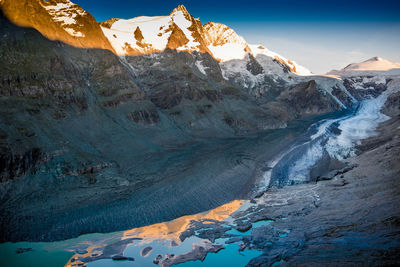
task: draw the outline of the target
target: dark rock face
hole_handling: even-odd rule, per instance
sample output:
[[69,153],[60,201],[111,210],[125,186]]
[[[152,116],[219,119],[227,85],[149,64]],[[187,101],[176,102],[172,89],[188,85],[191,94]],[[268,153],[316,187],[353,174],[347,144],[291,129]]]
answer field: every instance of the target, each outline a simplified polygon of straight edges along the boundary
[[389,96],[385,104],[385,106],[383,110],[384,113],[392,117],[398,116],[400,113],[400,91]]
[[338,105],[331,99],[323,95],[318,91],[316,82],[312,79],[311,81],[298,84],[294,87],[281,93],[277,99],[288,107],[287,110],[291,111],[297,116],[307,116],[314,114],[318,114],[331,112],[338,109]]
[[8,153],[0,154],[0,182],[4,182],[24,175],[30,171],[34,171],[34,167],[43,160],[43,154],[39,148],[34,148],[29,150],[22,154],[12,154],[10,150]]
[[347,107],[351,107],[353,103],[352,99],[342,90],[340,88],[334,87],[332,91],[332,94],[338,98],[341,102],[342,103]]
[[160,90],[151,95],[151,101],[158,107],[162,109],[170,109],[180,104],[183,98],[194,101],[198,101],[204,98],[212,102],[218,101],[222,98],[221,94],[214,90],[198,90],[189,86],[183,88],[175,86],[177,87],[167,87]]
[[160,118],[158,114],[157,110],[153,109],[151,110],[143,110],[135,111],[131,113],[128,114],[129,119],[137,123],[140,123],[146,125],[153,125],[158,123],[159,121],[160,123]]
[[248,69],[253,75],[257,75],[262,73],[264,71],[262,67],[252,55],[249,55],[249,60],[246,67],[247,67],[247,71]]
[[[387,89],[387,84],[389,81],[389,79],[385,79],[384,81],[386,80],[387,81],[383,83],[374,81],[372,76],[367,76],[365,77],[352,77],[346,78],[342,81],[344,81],[344,85],[349,92],[357,99],[359,100],[371,97],[375,98],[376,97],[380,94]],[[363,81],[366,80],[368,81]]]

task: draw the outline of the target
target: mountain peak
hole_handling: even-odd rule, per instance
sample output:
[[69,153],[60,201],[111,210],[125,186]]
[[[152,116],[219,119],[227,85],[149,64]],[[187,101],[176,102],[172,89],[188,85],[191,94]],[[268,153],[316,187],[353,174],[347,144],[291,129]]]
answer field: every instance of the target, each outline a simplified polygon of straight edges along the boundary
[[184,5],[178,5],[175,9],[174,8],[170,14],[171,15],[174,13],[178,12],[179,11],[180,11],[184,14],[189,14],[189,13]]
[[376,61],[387,61],[385,59],[378,56],[374,56],[376,57],[373,57],[365,61],[366,62],[370,62],[373,61],[371,62]]
[[359,63],[354,63],[350,64],[341,70],[334,70],[329,72],[328,74],[343,75],[376,75],[377,73],[382,74],[386,73],[387,74],[395,74],[400,73],[400,63],[390,61],[381,57],[376,56],[369,59]]

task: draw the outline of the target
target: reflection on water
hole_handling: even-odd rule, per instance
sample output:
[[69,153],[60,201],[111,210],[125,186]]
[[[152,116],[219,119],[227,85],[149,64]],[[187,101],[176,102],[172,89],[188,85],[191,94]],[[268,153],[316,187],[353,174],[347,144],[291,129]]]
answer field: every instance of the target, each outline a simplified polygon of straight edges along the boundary
[[182,232],[186,230],[191,221],[204,221],[205,224],[212,223],[212,220],[221,221],[227,218],[245,202],[240,200],[236,200],[221,206],[209,211],[193,215],[184,216],[176,219],[169,222],[165,222],[143,227],[133,229],[125,231],[123,235],[123,239],[134,237],[142,238],[147,239],[151,238],[156,239],[168,239],[180,243],[179,236]]
[[[83,235],[78,238],[62,241],[46,243],[42,242],[25,242],[0,244],[1,266],[61,266],[65,264],[65,266],[123,266],[127,265],[150,266],[157,264],[161,266],[168,266],[180,263],[185,266],[195,266],[203,262],[207,265],[220,264],[224,261],[232,262],[239,266],[244,265],[252,258],[258,256],[262,252],[245,250],[239,253],[237,244],[233,243],[229,244],[224,243],[227,238],[220,238],[212,242],[206,238],[198,236],[200,231],[214,230],[218,227],[226,228],[225,232],[232,231],[232,214],[236,211],[249,207],[249,203],[241,200],[236,200],[211,210],[197,214],[185,216],[170,221],[132,229],[124,231],[105,234],[93,234]],[[125,260],[112,260],[115,255],[127,257]],[[31,248],[22,253],[15,253],[19,248]],[[182,233],[190,232],[182,238]],[[222,257],[215,257],[217,252]],[[195,261],[199,259],[203,261]]]
[[[119,238],[110,238],[103,240],[93,240],[93,243],[85,249],[71,257],[66,266],[78,266],[82,264],[90,266],[111,266],[115,265],[122,266],[120,261],[115,261],[111,258],[116,255],[123,255],[130,264],[141,266],[154,265],[154,259],[159,255],[160,261],[174,255],[180,255],[192,251],[195,245],[207,249],[213,246],[210,241],[193,236],[188,237],[182,242],[180,236],[194,221],[204,224],[210,224],[216,221],[222,221],[227,218],[241,206],[245,202],[240,200],[236,200],[209,211],[193,215],[184,216],[168,222],[159,223],[147,226],[132,229],[122,232],[117,232],[114,237]],[[144,248],[150,251],[143,255]],[[89,237],[86,243],[92,243]]]

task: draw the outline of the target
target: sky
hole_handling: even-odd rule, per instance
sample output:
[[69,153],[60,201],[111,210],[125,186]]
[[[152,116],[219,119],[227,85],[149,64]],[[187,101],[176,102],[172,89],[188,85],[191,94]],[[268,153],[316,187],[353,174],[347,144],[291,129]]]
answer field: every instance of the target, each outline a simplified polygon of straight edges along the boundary
[[155,0],[148,1],[116,0],[71,0],[88,11],[100,22],[112,18],[130,18],[145,15],[149,16],[168,15],[178,4],[183,4],[194,17],[200,18],[203,24],[209,21],[224,23],[233,29],[250,44],[261,44],[269,49],[306,67],[315,73],[321,74],[333,69],[340,69],[351,63],[363,61],[375,56],[379,56],[392,61],[400,62],[400,0],[381,0],[377,1],[365,0],[361,1],[341,0],[330,1],[316,0],[243,0],[239,1],[211,0],[194,1],[184,0],[179,1]]

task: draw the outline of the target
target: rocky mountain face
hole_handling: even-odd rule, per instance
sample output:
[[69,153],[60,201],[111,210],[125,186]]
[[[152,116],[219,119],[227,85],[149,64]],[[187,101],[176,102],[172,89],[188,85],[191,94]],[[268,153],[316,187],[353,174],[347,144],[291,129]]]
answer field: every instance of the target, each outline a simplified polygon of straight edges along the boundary
[[47,38],[51,40],[57,40],[70,45],[81,48],[94,48],[107,49],[113,51],[113,49],[92,15],[84,10],[79,6],[67,0],[23,0],[19,1],[9,0],[1,0],[0,6],[3,13],[10,21],[19,26],[35,28],[37,30]]
[[[112,19],[99,25],[89,13],[67,0],[48,0],[19,1],[1,0],[0,24],[0,214],[1,241],[62,239],[90,232],[107,232],[156,222],[208,209],[247,194],[251,189],[252,174],[261,154],[281,148],[317,117],[348,108],[357,102],[340,79],[321,76],[302,76],[295,74],[307,70],[261,46],[251,46],[225,25],[214,23],[203,25],[181,5],[165,17],[140,17],[127,20]],[[241,53],[239,58],[226,59],[223,54],[236,55],[237,50]],[[357,93],[359,88],[348,86]]]
[[132,56],[148,54],[156,52],[161,52],[167,49],[172,49],[180,51],[210,53],[207,47],[207,43],[204,38],[205,34],[203,27],[199,19],[195,19],[186,9],[184,6],[180,5],[171,12],[168,16],[150,17],[143,16],[126,20],[114,18],[104,22],[100,23],[105,34],[110,41],[118,55],[125,55]]
[[[181,5],[176,8],[167,16],[148,17],[144,16],[134,18],[126,20],[114,18],[104,22],[100,23],[104,32],[118,55],[129,56],[133,56],[149,54],[163,51],[166,49],[173,49],[179,51],[207,53],[223,65],[224,62],[233,61],[242,61],[246,65],[257,62],[259,69],[258,73],[251,72],[255,75],[270,71],[270,65],[276,65],[274,74],[280,75],[280,72],[302,74],[312,74],[307,69],[287,59],[260,46],[251,47],[246,41],[233,30],[221,23],[209,22],[203,25],[199,19],[195,19],[187,10],[184,6]],[[257,55],[262,55],[261,64],[255,59]],[[243,70],[237,69],[235,73],[241,75]]]

